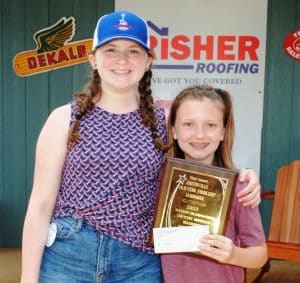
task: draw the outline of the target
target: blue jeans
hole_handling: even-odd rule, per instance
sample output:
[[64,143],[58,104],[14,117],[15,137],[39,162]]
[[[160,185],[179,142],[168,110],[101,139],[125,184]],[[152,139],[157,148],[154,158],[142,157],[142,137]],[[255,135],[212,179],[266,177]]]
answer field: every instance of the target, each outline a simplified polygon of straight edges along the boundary
[[40,272],[39,283],[81,283],[90,282],[121,283],[154,283],[163,282],[162,277],[160,259],[159,255],[152,255],[124,244],[96,231],[93,227],[87,224],[83,221],[72,217],[56,218],[57,230],[57,234],[56,239],[52,246],[46,247],[43,255]]

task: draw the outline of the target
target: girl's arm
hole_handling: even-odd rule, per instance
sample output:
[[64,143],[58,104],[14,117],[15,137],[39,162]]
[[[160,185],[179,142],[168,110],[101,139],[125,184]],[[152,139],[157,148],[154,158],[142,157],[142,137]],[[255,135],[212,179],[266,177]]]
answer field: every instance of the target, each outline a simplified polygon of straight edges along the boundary
[[202,245],[200,246],[200,250],[202,254],[216,260],[221,263],[234,265],[239,266],[246,268],[258,268],[262,266],[267,260],[267,251],[266,244],[262,243],[261,245],[249,247],[244,248],[235,246],[230,238],[220,235],[211,234],[203,237],[200,241]]
[[[226,236],[213,234],[205,236],[199,241],[205,245],[200,246],[201,253],[220,262],[240,266],[246,268],[257,268],[262,266],[267,260],[267,250],[265,242],[265,236],[258,207],[253,208],[247,207],[243,207],[238,201],[237,194],[242,191],[246,185],[245,183],[238,183],[236,187],[227,227],[226,232]],[[231,241],[236,238],[236,242]]]
[[25,219],[23,231],[22,250],[22,262],[21,283],[34,283],[38,281],[40,266],[52,214],[59,188],[63,166],[65,158],[67,146],[67,139],[70,117],[70,106],[66,105],[55,110],[51,113],[44,126],[39,136],[36,148],[36,155],[34,177],[32,191]]
[[239,176],[239,182],[244,183],[242,182],[246,182],[248,183],[245,188],[238,193],[239,202],[241,202],[243,206],[251,206],[252,208],[258,206],[261,200],[261,187],[259,181],[259,179],[255,172],[251,169],[244,169],[240,171]]

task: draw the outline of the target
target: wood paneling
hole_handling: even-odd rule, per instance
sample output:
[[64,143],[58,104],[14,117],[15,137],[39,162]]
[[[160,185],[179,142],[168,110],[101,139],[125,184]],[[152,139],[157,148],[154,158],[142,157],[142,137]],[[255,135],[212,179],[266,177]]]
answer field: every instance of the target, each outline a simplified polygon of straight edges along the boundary
[[[300,63],[292,59],[285,54],[283,50],[283,46],[284,38],[291,32],[300,27],[300,2],[297,0],[289,0],[285,1],[277,0],[268,0],[268,7],[267,47],[266,52],[266,71],[264,103],[261,156],[261,182],[263,187],[267,190],[274,188],[276,180],[276,174],[279,167],[292,161],[300,158],[300,67]],[[265,231],[269,231],[270,215],[272,206],[270,201],[264,201],[261,206],[262,216],[265,228]]]
[[25,2],[16,0],[4,1],[2,4],[1,17],[3,22],[1,44],[2,52],[1,65],[3,65],[1,94],[3,103],[2,110],[3,124],[1,136],[3,134],[3,165],[1,209],[1,230],[0,234],[2,245],[14,246],[21,232],[25,207],[25,196],[26,164],[26,145],[25,141],[26,133],[26,125],[25,121],[26,115],[24,107],[26,100],[25,87],[26,89],[26,81],[16,76],[12,68],[12,58],[14,57],[16,50],[21,50],[26,48],[25,41],[24,25],[25,21]]
[[[35,143],[42,125],[51,110],[56,107],[69,101],[73,93],[79,91],[87,79],[88,64],[82,64],[28,77],[20,77],[15,74],[12,65],[12,60],[17,53],[36,48],[32,35],[37,31],[53,24],[63,16],[74,16],[76,21],[76,33],[73,40],[87,39],[92,37],[94,27],[97,20],[101,15],[114,9],[114,1],[48,0],[0,0],[0,19],[1,23],[0,34],[0,112],[0,247],[19,247],[24,216],[31,189]],[[283,41],[286,35],[300,26],[300,0],[268,0],[268,17],[265,92],[264,99],[264,116],[262,133],[261,166],[261,181],[264,188],[269,189],[275,186],[277,168],[300,157],[300,63],[293,60],[284,53],[282,47]],[[264,201],[261,207],[262,215],[266,231],[270,220],[271,202]]]

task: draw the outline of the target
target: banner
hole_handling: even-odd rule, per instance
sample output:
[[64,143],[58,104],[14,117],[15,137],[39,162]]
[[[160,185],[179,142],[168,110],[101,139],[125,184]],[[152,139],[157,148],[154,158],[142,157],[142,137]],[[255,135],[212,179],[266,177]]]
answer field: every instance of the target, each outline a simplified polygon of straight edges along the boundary
[[150,28],[150,35],[151,45],[156,57],[153,63],[153,81],[152,86],[154,98],[167,105],[185,86],[196,84],[209,84],[215,87],[227,90],[233,97],[236,131],[233,158],[238,168],[247,167],[253,168],[259,174],[264,83],[267,11],[267,0],[255,0],[251,1],[243,0],[187,0],[183,1],[175,0],[153,1],[139,0],[115,0],[116,10],[127,10],[138,14],[146,20]]

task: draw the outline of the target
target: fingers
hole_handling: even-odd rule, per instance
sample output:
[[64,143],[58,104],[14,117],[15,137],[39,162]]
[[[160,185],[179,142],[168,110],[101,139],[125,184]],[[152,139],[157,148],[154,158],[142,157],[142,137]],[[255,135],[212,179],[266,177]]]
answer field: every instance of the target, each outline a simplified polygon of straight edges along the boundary
[[249,173],[247,170],[248,169],[241,169],[239,173],[239,174],[238,178],[240,182],[244,182],[246,181],[248,177],[247,177]]
[[260,195],[254,195],[253,197],[249,194],[248,196],[238,200],[240,201],[238,202],[242,202],[242,205],[245,206],[251,206],[249,207],[253,208],[259,205],[261,201],[261,199]]
[[238,194],[239,199],[240,198],[242,197],[246,197],[250,194],[252,196],[256,195],[260,195],[261,191],[261,187],[259,183],[254,183],[249,182]]
[[252,191],[248,192],[251,188],[246,187],[239,193],[243,193],[245,194],[240,194],[238,195],[239,199],[239,202],[241,202],[243,206],[249,206],[254,207],[258,206],[261,201],[261,189],[259,184],[258,186],[254,187]]
[[208,235],[204,237],[201,240],[200,252],[204,255],[223,263],[228,262],[228,261],[232,254],[233,245],[232,240],[228,238],[220,235]]
[[239,192],[238,194],[239,202],[241,202],[243,206],[249,206],[254,207],[258,206],[261,200],[260,193],[261,195],[261,188],[258,177],[257,176],[255,172],[251,169],[245,169],[240,171],[239,177],[239,181],[241,182],[246,181],[247,183],[246,187]]
[[[254,170],[250,169],[243,169],[239,172],[239,176],[238,178],[240,182],[247,182],[248,184],[247,188],[250,185],[251,188],[253,188],[260,185],[259,183],[259,179]],[[252,189],[249,190],[252,191]]]
[[221,235],[211,234],[203,236],[200,242],[211,247],[218,248],[220,249],[221,248],[225,245],[227,241],[231,241],[230,239],[226,237]]

